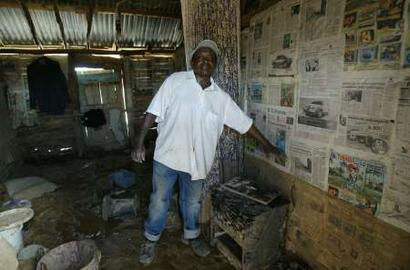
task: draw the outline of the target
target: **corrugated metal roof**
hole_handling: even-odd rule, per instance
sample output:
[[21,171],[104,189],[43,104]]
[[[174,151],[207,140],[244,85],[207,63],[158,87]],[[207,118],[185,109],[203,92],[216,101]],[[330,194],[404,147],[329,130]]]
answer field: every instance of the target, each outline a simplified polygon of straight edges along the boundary
[[0,40],[6,45],[20,45],[33,44],[35,43],[29,26],[25,17],[23,10],[20,8],[0,8]]
[[46,45],[63,45],[63,40],[59,26],[56,20],[56,17],[54,11],[45,10],[41,10],[35,9],[37,10],[29,10],[36,32],[36,34],[41,44]]
[[98,13],[93,16],[93,20],[91,34],[91,47],[112,47],[115,39],[115,18],[114,14],[110,13],[111,14],[103,13]]
[[[180,18],[140,15],[132,14],[132,12],[121,13],[121,34],[118,38],[118,44],[119,48],[145,48],[174,49],[182,43],[183,36],[181,22]],[[35,44],[32,33],[22,8],[0,8],[0,41],[5,45],[14,45]],[[48,8],[31,7],[27,5],[36,33],[37,38],[42,45],[59,46],[63,46],[63,37],[53,9]],[[116,29],[115,22],[116,16],[113,9],[111,12],[98,12],[94,13],[90,36],[90,48],[112,48],[116,38]],[[64,30],[66,41],[69,46],[87,46],[87,28],[88,26],[87,17],[84,10],[80,11],[68,8],[59,11]],[[178,12],[179,8],[179,0],[170,0],[169,2],[162,0],[144,0],[140,1],[132,1],[124,2],[120,9],[121,11],[125,7],[157,12],[161,12],[168,7],[171,12]],[[110,0],[101,0],[107,6],[115,6],[116,1]],[[98,1],[98,9],[101,1]],[[31,0],[32,4],[37,1]]]
[[119,41],[120,45],[124,47],[142,47],[165,48],[174,48],[180,45],[182,41],[182,33],[181,20],[179,19],[170,18],[152,17],[136,15],[123,15],[121,23],[123,33]]
[[81,46],[85,46],[87,43],[87,19],[85,14],[75,13],[77,12],[60,11],[60,16],[63,23],[66,40],[69,45]]

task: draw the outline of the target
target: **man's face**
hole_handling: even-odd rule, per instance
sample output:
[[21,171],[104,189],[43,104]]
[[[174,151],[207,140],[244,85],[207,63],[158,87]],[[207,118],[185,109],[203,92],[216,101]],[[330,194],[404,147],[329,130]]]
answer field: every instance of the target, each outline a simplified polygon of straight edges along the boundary
[[191,64],[194,72],[195,74],[200,76],[201,77],[210,77],[214,71],[216,66],[216,57],[215,53],[209,48],[203,47],[197,50],[194,55],[193,55]]

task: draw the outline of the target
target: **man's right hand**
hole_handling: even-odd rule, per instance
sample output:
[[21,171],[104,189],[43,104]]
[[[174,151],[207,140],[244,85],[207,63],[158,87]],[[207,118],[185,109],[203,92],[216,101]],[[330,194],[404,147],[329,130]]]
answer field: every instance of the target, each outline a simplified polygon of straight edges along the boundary
[[134,162],[141,163],[144,161],[145,161],[145,146],[143,145],[138,147],[132,151],[131,156],[131,157]]

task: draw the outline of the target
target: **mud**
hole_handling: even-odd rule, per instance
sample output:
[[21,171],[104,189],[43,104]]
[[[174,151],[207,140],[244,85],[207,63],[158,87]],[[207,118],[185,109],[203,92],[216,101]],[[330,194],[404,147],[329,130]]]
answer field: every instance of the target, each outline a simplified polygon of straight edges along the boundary
[[[143,222],[147,213],[148,198],[151,186],[152,163],[138,164],[133,163],[126,153],[113,154],[98,158],[66,161],[62,163],[43,164],[34,166],[26,164],[14,171],[11,177],[40,176],[58,185],[58,189],[32,201],[33,209],[36,215],[24,226],[24,245],[39,244],[51,249],[69,241],[91,239],[95,241],[102,254],[100,269],[113,270],[131,269],[160,270],[200,270],[204,269],[227,270],[234,269],[229,263],[217,250],[213,249],[210,255],[205,258],[198,258],[189,248],[180,242],[181,231],[174,226],[165,231],[157,247],[156,259],[150,266],[143,266],[138,263],[139,244],[143,237]],[[104,221],[101,215],[102,196],[108,192],[111,188],[107,180],[110,173],[119,169],[127,169],[133,171],[137,174],[137,185],[131,188],[140,197],[140,207],[137,217],[133,216],[124,218],[111,219]]]

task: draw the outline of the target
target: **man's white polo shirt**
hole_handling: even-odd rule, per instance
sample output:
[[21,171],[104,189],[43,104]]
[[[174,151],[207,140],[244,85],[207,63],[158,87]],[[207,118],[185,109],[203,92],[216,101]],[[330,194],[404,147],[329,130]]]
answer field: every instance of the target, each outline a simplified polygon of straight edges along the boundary
[[210,170],[214,159],[217,143],[225,125],[243,134],[247,132],[252,125],[252,121],[237,105],[226,92],[222,91],[211,78],[211,86],[203,90],[196,80],[193,71],[174,73],[166,79],[154,97],[147,111],[156,116],[158,136],[154,156],[155,160],[173,169],[189,173],[193,180],[205,179],[207,174]]

